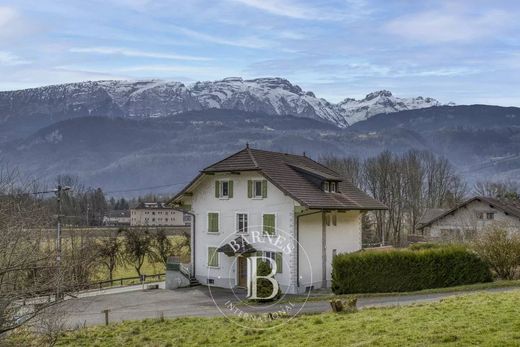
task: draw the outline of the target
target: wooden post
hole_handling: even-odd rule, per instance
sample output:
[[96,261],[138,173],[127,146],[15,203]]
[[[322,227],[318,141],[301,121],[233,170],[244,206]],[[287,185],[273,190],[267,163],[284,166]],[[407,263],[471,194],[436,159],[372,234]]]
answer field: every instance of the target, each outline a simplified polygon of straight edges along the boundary
[[107,325],[108,327],[109,323],[109,314],[110,310],[108,309],[106,309],[101,312],[104,313],[105,319],[105,325]]

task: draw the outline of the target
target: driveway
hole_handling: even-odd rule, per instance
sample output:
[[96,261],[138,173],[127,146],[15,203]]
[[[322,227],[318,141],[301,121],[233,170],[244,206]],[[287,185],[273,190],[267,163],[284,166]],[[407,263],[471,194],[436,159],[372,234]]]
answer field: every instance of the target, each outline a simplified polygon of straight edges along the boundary
[[[71,327],[90,325],[104,324],[104,315],[101,311],[110,309],[109,318],[110,322],[117,322],[125,320],[136,320],[159,317],[163,315],[170,318],[174,317],[199,316],[205,317],[222,316],[222,314],[216,306],[215,301],[222,309],[233,294],[230,290],[212,287],[211,296],[207,287],[203,286],[170,290],[159,289],[153,290],[137,290],[111,294],[85,297],[69,300],[63,303],[63,309],[66,314],[67,325]],[[358,303],[358,308],[397,306],[439,301],[443,298],[467,293],[455,292],[449,293],[371,297],[359,298]],[[300,313],[315,313],[331,311],[328,301],[308,301],[303,307]],[[252,306],[244,305],[239,308],[248,313],[262,313],[277,311],[276,307],[264,305]],[[481,291],[488,292],[520,291],[520,288],[496,288]],[[238,295],[245,298],[245,293]],[[279,310],[283,304],[279,304]]]

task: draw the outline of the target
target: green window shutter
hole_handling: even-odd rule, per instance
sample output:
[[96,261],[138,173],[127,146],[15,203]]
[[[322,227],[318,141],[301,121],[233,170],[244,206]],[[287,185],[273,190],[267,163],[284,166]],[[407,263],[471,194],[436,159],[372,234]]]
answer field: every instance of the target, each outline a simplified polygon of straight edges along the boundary
[[208,247],[208,266],[217,267],[219,266],[218,257],[217,247]]
[[262,183],[262,198],[267,198],[267,180],[263,180]]
[[218,213],[208,213],[208,232],[219,232],[219,219],[218,221],[219,216]]
[[248,180],[248,198],[252,198],[253,182],[252,180]]
[[228,184],[228,196],[229,198],[233,198],[233,182],[231,179]]
[[266,234],[274,235],[275,233],[275,215],[273,214],[264,214],[263,217],[263,233]]
[[216,180],[215,183],[215,197],[218,198],[220,197],[220,181]]
[[283,253],[279,252],[277,252],[276,255],[276,260],[275,258],[277,269],[277,273],[282,273],[283,269]]

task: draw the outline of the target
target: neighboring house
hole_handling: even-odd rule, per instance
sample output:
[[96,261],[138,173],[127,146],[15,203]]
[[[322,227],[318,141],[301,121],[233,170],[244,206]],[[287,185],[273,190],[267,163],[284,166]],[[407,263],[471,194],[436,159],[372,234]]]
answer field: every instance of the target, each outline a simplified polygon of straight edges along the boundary
[[112,210],[114,211],[109,211],[103,218],[103,225],[108,226],[126,226],[130,225],[130,211],[126,210]]
[[[253,149],[248,147],[204,169],[179,193],[171,200],[170,204],[183,208],[195,216],[192,231],[192,255],[191,272],[201,283],[224,287],[247,287],[247,256],[251,254],[261,254],[275,260],[278,268],[277,280],[285,292],[300,293],[313,288],[329,287],[331,282],[332,260],[336,254],[361,250],[361,218],[363,211],[387,209],[384,205],[365,194],[336,172],[314,161],[308,157]],[[221,244],[241,235],[251,236],[253,232],[261,235],[259,239],[236,252]],[[288,255],[265,241],[268,237],[275,238],[280,236],[286,240],[294,250]],[[297,247],[296,239],[302,247]]]
[[191,216],[182,212],[177,209],[171,208],[163,203],[153,202],[142,202],[137,207],[130,210],[130,226],[189,226],[191,222]]
[[468,200],[452,209],[427,209],[419,221],[418,232],[430,240],[451,241],[462,241],[470,239],[489,226],[498,225],[502,226],[511,231],[516,231],[520,230],[520,201],[502,201],[488,197],[475,197]]

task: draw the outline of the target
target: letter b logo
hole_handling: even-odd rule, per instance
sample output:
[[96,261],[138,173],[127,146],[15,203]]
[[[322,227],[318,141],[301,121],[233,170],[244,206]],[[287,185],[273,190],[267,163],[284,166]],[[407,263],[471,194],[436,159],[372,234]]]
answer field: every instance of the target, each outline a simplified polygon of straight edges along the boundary
[[[277,266],[276,262],[272,259],[268,257],[254,256],[247,258],[248,276],[247,277],[248,292],[247,297],[250,299],[254,299],[269,300],[275,297],[279,291],[279,287],[278,283],[274,277],[277,272]],[[258,280],[260,279],[268,280],[272,285],[272,291],[270,295],[266,297],[258,297]],[[270,263],[271,271],[268,275],[258,275],[258,259],[266,260]]]

